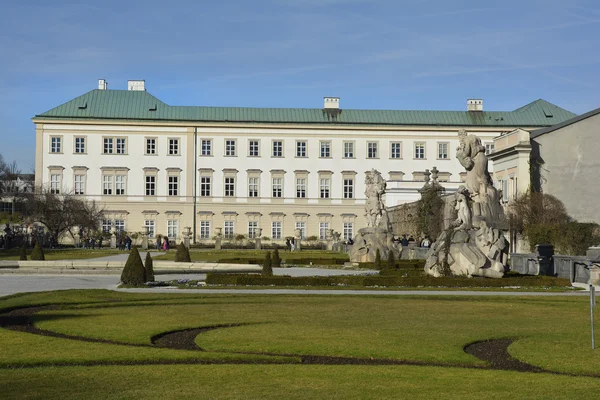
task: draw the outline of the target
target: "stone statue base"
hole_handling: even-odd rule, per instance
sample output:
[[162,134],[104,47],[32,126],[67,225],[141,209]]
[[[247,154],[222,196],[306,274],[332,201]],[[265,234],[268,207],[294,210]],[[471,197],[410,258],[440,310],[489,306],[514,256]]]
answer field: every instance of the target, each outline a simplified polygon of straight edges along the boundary
[[381,261],[385,263],[391,251],[394,255],[395,259],[399,261],[402,251],[402,246],[393,242],[393,237],[392,233],[383,228],[371,227],[367,227],[359,230],[354,239],[354,243],[349,251],[349,257],[351,262],[374,262],[377,250],[379,250]]
[[[447,254],[447,261],[451,274],[457,276],[480,276],[494,278],[501,278],[508,269],[507,265],[508,253],[508,243],[499,229],[486,227],[484,223],[481,229],[455,230],[447,230],[441,233],[426,256],[425,272],[430,275],[438,277],[443,275],[444,260]],[[448,235],[452,235],[447,245]]]

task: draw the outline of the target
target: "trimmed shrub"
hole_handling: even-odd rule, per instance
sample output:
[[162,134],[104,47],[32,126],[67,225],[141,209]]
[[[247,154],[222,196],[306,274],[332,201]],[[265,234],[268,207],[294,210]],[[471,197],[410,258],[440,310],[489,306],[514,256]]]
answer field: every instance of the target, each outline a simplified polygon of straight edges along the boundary
[[146,257],[144,265],[145,266],[146,282],[154,282],[155,280],[153,268],[153,261],[151,257],[149,250],[146,254]]
[[388,251],[387,268],[391,270],[396,268],[396,264],[395,257],[393,251]]
[[374,264],[374,268],[378,270],[381,270],[381,257],[379,249],[377,249],[376,252]]
[[281,260],[278,249],[275,249],[273,253],[272,262],[272,266],[278,268],[282,267],[281,266]]
[[189,251],[185,246],[183,242],[182,242],[177,246],[177,250],[175,256],[175,262],[191,262],[191,259]]
[[45,256],[42,248],[39,243],[40,242],[36,242],[36,244],[33,250],[32,251],[30,258],[32,260],[45,260]]
[[121,282],[126,285],[131,285],[138,286],[143,285],[146,281],[146,271],[143,264],[137,247],[133,247],[126,262],[123,270],[121,276]]
[[262,274],[264,276],[273,276],[271,253],[267,252],[263,263]]
[[19,261],[20,260],[26,261],[27,259],[27,253],[26,248],[24,245],[21,249]]

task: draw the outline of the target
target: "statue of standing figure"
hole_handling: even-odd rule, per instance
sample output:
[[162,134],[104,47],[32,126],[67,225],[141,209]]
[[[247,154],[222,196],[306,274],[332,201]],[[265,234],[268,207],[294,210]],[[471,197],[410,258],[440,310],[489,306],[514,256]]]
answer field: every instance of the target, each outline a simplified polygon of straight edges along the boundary
[[366,173],[365,184],[366,187],[365,192],[366,200],[365,209],[366,213],[367,227],[379,227],[388,228],[388,223],[387,214],[383,198],[386,188],[386,182],[378,171],[372,168],[370,171]]

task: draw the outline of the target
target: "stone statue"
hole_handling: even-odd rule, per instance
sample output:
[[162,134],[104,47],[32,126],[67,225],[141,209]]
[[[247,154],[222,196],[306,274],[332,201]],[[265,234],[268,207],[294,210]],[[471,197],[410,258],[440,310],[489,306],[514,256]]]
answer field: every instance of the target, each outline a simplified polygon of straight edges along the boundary
[[365,192],[366,197],[365,210],[365,215],[367,223],[367,227],[360,229],[354,239],[352,245],[349,250],[350,261],[355,262],[374,262],[378,250],[382,259],[385,260],[391,251],[397,260],[400,258],[402,247],[393,242],[393,235],[390,228],[390,224],[383,197],[386,187],[386,183],[379,172],[374,169],[372,169],[366,173],[365,183],[366,187]]
[[508,244],[500,228],[503,223],[503,212],[498,191],[494,188],[487,168],[488,162],[484,147],[479,138],[461,129],[459,133],[460,144],[455,155],[467,172],[466,185],[459,188],[455,195],[455,208],[458,217],[451,225],[449,229],[441,233],[428,252],[425,267],[425,273],[439,277],[448,268],[453,275],[480,276],[501,278],[507,268]]
[[373,168],[371,171],[367,172],[365,182],[366,189],[365,190],[366,201],[365,208],[366,213],[365,216],[367,220],[367,227],[378,227],[384,224],[387,229],[387,214],[383,197],[386,187],[386,183],[379,172]]

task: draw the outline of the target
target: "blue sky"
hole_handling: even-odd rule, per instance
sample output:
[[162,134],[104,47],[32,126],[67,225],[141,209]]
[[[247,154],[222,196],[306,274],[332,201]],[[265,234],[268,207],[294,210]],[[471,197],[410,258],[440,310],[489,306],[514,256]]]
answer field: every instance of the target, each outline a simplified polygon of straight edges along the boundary
[[483,1],[318,0],[120,1],[3,0],[0,5],[0,122],[1,152],[8,161],[16,160],[23,172],[31,172],[35,156],[35,130],[30,118],[97,87],[97,78],[107,79],[110,89],[126,89],[127,79],[145,79],[148,91],[170,105],[321,108],[323,96],[341,96],[341,108],[465,110],[466,98],[484,98],[486,110],[513,110],[540,97],[578,114],[600,107],[598,71],[600,64],[600,1],[559,0]]

